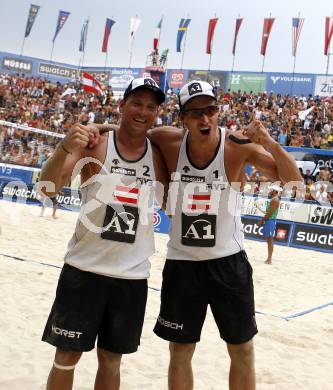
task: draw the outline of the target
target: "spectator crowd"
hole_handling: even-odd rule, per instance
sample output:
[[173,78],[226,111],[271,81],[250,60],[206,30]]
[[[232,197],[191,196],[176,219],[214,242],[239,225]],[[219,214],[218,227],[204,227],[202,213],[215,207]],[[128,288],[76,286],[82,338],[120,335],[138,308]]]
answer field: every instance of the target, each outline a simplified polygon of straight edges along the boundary
[[[79,81],[68,84],[55,83],[38,78],[16,75],[0,74],[0,120],[49,131],[60,134],[66,134],[70,127],[77,121],[84,123],[118,123],[120,117],[118,109],[118,101],[114,98],[111,87],[104,87],[105,96],[100,96],[84,93]],[[322,98],[314,96],[283,96],[270,93],[233,92],[219,90],[218,95],[218,103],[221,107],[220,118],[220,125],[235,131],[255,119],[261,120],[265,125],[273,138],[283,146],[293,146],[322,149],[333,149],[333,98]],[[8,126],[0,125],[0,162],[40,167],[47,158],[53,151],[60,138],[36,133]],[[167,98],[157,118],[156,125],[180,126],[178,98],[174,90],[168,89]],[[314,182],[317,178],[307,178]]]

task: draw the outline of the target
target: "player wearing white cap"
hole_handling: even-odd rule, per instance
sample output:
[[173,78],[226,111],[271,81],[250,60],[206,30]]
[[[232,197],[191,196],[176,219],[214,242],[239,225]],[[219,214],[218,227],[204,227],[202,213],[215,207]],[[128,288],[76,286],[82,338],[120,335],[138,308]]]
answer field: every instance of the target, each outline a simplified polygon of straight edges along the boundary
[[57,347],[55,358],[46,386],[48,390],[67,390],[72,388],[75,367],[83,352],[93,349],[97,338],[98,369],[95,382],[95,390],[120,389],[120,363],[122,355],[136,351],[140,341],[147,296],[147,279],[149,275],[150,264],[148,259],[154,252],[153,221],[153,189],[157,180],[163,181],[163,162],[158,152],[146,138],[147,131],[154,124],[159,106],[166,97],[152,78],[138,78],[130,83],[119,106],[122,116],[119,129],[102,135],[96,147],[88,149],[98,131],[94,126],[74,125],[43,168],[40,181],[54,182],[54,191],[46,191],[50,197],[69,181],[76,164],[82,164],[81,177],[83,184],[81,188],[82,206],[74,234],[68,246],[64,266],[59,279],[56,297],[43,334],[43,340]]
[[149,135],[152,142],[159,147],[168,169],[170,180],[168,211],[172,216],[166,263],[164,267],[160,311],[154,330],[158,336],[170,342],[169,390],[193,389],[193,376],[191,362],[196,344],[199,340],[208,304],[210,306],[222,339],[226,342],[231,361],[229,381],[230,389],[254,390],[255,386],[254,353],[252,337],[257,333],[255,318],[252,269],[244,250],[243,231],[240,216],[240,191],[245,175],[245,167],[247,163],[255,166],[266,176],[275,181],[303,183],[294,160],[271,137],[260,122],[254,122],[241,132],[232,133],[218,126],[219,108],[212,86],[206,82],[194,80],[185,85],[179,93],[180,114],[184,129],[168,127],[153,129]]

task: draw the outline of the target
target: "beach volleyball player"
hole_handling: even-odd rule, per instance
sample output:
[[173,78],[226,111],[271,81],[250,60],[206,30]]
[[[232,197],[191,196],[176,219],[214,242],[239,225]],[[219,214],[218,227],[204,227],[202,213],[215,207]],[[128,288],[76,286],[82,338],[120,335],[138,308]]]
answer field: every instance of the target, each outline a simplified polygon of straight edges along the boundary
[[74,125],[43,168],[40,181],[52,181],[55,185],[54,193],[45,193],[50,197],[69,181],[76,164],[89,160],[88,164],[82,164],[81,182],[82,207],[74,234],[68,246],[64,265],[59,280],[55,300],[44,331],[42,340],[56,346],[55,359],[47,381],[47,390],[72,389],[75,366],[84,352],[93,349],[97,338],[98,369],[95,382],[95,390],[120,389],[120,363],[122,355],[136,351],[140,342],[147,295],[147,282],[150,266],[148,258],[154,253],[153,218],[153,197],[152,190],[156,181],[163,182],[163,163],[158,152],[146,138],[146,132],[154,123],[160,105],[166,97],[151,77],[132,80],[119,106],[122,115],[119,129],[101,135],[97,146],[89,150],[87,146],[100,136],[96,127],[79,124]]
[[202,329],[208,304],[210,306],[222,339],[226,342],[231,361],[229,381],[230,389],[254,390],[255,382],[253,337],[257,332],[255,317],[252,270],[244,250],[243,233],[240,215],[240,192],[245,175],[245,167],[247,163],[255,166],[266,176],[272,180],[284,183],[292,181],[302,186],[302,179],[293,158],[274,141],[261,123],[256,121],[241,132],[232,133],[218,126],[219,110],[212,85],[202,81],[191,81],[182,88],[179,95],[180,114],[184,129],[165,127],[153,129],[149,134],[152,143],[158,146],[166,163],[171,180],[169,187],[168,210],[172,215],[166,262],[164,267],[160,311],[154,330],[158,336],[170,342],[169,390],[193,389],[192,357]]

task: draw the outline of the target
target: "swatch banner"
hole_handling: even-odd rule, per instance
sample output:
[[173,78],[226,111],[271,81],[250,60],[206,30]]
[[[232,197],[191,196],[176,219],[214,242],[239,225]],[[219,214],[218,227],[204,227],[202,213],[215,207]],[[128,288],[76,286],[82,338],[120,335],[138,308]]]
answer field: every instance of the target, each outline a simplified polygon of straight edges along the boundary
[[189,73],[188,79],[191,80],[198,80],[207,81],[212,85],[218,89],[226,89],[228,76],[228,72],[220,71],[211,71],[209,72],[205,70],[190,70]]
[[317,227],[312,225],[296,224],[295,225],[291,242],[291,245],[297,247],[311,249],[319,249],[324,251],[333,252],[333,229],[331,228]]
[[38,69],[38,73],[42,75],[50,75],[69,79],[74,80],[79,77],[77,68],[71,68],[63,66],[56,65],[48,63],[43,63],[41,62]]
[[314,76],[307,74],[296,74],[294,75],[282,73],[267,73],[266,90],[268,92],[274,92],[274,94],[289,95],[295,95],[300,96],[302,95],[307,96],[314,93],[314,88],[315,80]]
[[113,91],[117,91],[124,92],[127,87],[133,78],[137,78],[140,77],[141,72],[141,68],[112,68],[110,76],[109,85],[112,87]]
[[[263,227],[256,224],[259,220],[258,218],[248,217],[242,217],[242,220],[245,238],[250,238],[264,241],[265,239],[263,235]],[[286,245],[288,244],[291,231],[292,223],[288,222],[281,221],[277,221],[274,239],[275,241]]]
[[249,92],[258,93],[266,91],[266,75],[261,73],[257,74],[253,73],[230,73],[229,76],[229,87],[231,91],[236,92],[239,90],[243,92]]

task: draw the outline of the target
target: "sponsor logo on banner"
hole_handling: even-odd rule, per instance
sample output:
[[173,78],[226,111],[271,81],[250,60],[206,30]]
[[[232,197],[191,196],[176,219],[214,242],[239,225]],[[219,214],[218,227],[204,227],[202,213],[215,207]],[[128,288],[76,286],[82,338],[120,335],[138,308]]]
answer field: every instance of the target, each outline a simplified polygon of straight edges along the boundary
[[133,79],[134,78],[140,77],[140,69],[120,68],[116,68],[111,70],[111,76],[110,74],[109,84],[115,92],[116,91],[124,91]]
[[325,226],[329,226],[333,227],[333,207],[315,206],[315,205],[311,207],[311,209],[309,223],[321,225]]
[[154,229],[158,227],[161,223],[161,219],[162,220],[160,215],[158,211],[155,210],[154,212],[153,219]]
[[296,224],[295,226],[294,233],[292,239],[292,246],[303,246],[315,249],[319,249],[328,250],[332,251],[333,245],[333,228],[324,228],[324,227]]
[[84,71],[89,73],[92,76],[98,81],[102,83],[108,83],[110,76],[110,72],[106,72],[102,71],[92,70],[88,68],[85,68]]
[[26,73],[31,73],[32,71],[32,61],[21,60],[21,59],[10,57],[4,57],[2,63],[2,68],[10,70],[28,72]]
[[180,70],[176,70],[172,71],[169,71],[168,74],[168,83],[170,88],[182,88],[183,86],[186,82],[185,72]]
[[315,95],[324,96],[333,96],[333,77],[327,76],[317,76],[316,78],[315,91]]
[[266,89],[266,75],[261,74],[241,73],[232,73],[230,81],[230,87],[231,91],[239,91],[237,90],[246,91],[251,91],[255,93],[262,92]]
[[[246,238],[253,238],[261,240],[265,240],[263,233],[263,227],[256,225],[259,219],[253,218],[242,217],[243,228],[244,234]],[[289,236],[291,228],[291,224],[283,222],[277,221],[276,226],[274,240],[277,242],[287,244],[289,239]]]
[[54,75],[52,76],[62,77],[66,78],[73,79],[77,78],[78,74],[78,73],[77,69],[46,63],[40,63],[39,65],[38,72],[41,74]]
[[290,83],[290,82],[295,83],[312,83],[312,79],[311,77],[291,76],[270,76],[270,78],[272,81],[274,85],[279,81],[281,82],[285,82]]

